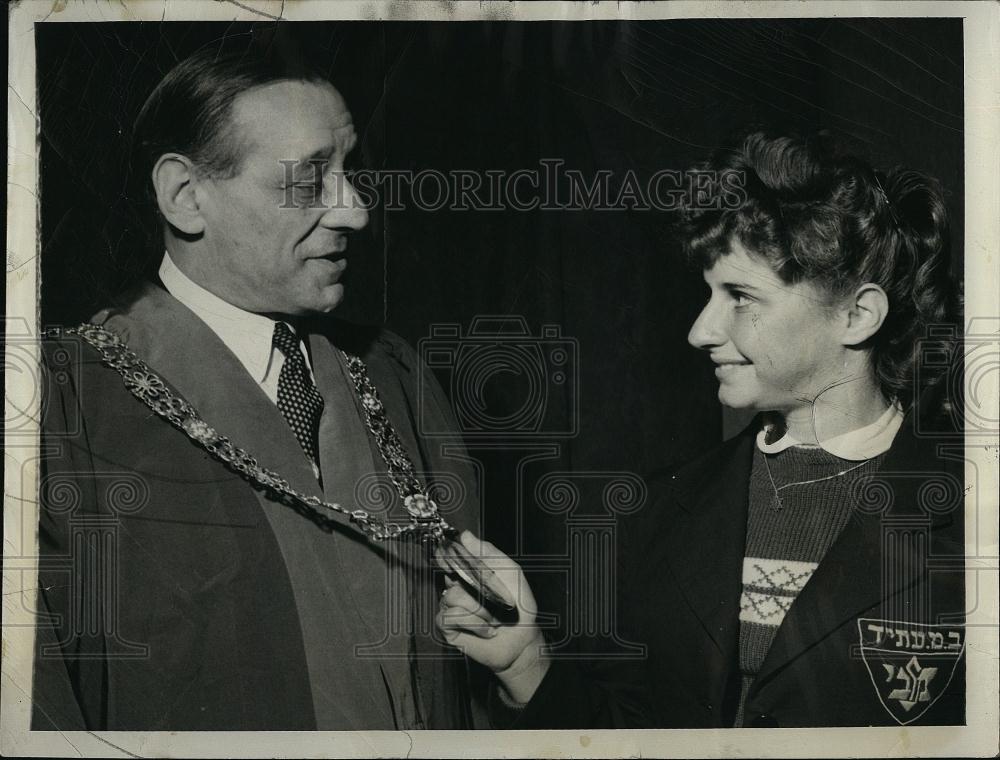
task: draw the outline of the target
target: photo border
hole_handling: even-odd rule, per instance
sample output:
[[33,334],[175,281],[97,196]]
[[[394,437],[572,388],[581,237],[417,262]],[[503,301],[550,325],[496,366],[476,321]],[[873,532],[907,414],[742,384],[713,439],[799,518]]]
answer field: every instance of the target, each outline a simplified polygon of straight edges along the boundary
[[[2,665],[0,676],[0,751],[3,755],[231,757],[653,757],[994,756],[998,751],[998,525],[998,430],[966,440],[966,478],[976,486],[967,490],[966,515],[985,509],[987,519],[966,519],[967,598],[979,600],[967,620],[968,726],[808,729],[605,730],[570,731],[259,732],[30,732],[30,689],[34,633],[30,611],[35,607],[37,535],[37,502],[17,495],[37,492],[39,373],[20,370],[37,365],[40,279],[39,126],[35,99],[35,23],[144,21],[355,20],[380,21],[565,21],[712,18],[744,19],[826,17],[960,17],[964,19],[965,258],[965,321],[998,327],[1000,200],[996,167],[1000,164],[999,69],[1000,5],[986,2],[570,2],[378,2],[157,0],[102,2],[24,0],[9,10],[8,86],[7,355],[17,349],[17,366],[5,360],[6,396]],[[982,391],[989,419],[997,419],[997,372],[993,372]],[[28,429],[9,430],[12,414],[34,422]],[[987,503],[975,503],[975,494],[987,497]]]

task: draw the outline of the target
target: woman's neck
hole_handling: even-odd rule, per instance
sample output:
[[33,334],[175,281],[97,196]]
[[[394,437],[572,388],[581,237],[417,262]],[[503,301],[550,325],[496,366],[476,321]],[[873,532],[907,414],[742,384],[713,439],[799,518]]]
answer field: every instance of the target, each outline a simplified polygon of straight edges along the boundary
[[828,389],[811,402],[786,411],[781,414],[786,430],[794,439],[807,444],[818,444],[835,437],[872,424],[884,414],[890,404],[873,381],[858,381],[838,384]]

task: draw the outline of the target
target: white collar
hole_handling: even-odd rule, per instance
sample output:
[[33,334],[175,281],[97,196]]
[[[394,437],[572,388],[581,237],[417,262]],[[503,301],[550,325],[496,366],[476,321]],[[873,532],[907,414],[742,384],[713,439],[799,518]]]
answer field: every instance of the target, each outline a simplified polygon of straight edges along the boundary
[[208,327],[213,330],[243,365],[256,382],[262,383],[267,376],[271,361],[273,334],[276,321],[265,316],[243,310],[223,300],[190,279],[173,262],[168,252],[165,252],[159,271],[159,277],[168,292],[205,322]]
[[[893,402],[879,418],[868,425],[833,437],[822,443],[822,448],[839,458],[851,461],[858,461],[872,458],[881,454],[888,450],[903,422],[904,413],[898,402]],[[786,431],[784,435],[773,443],[767,443],[766,437],[774,427],[773,423],[768,423],[758,432],[756,440],[757,446],[763,453],[775,454],[793,446],[812,448],[819,448],[815,445],[805,444],[799,441]]]

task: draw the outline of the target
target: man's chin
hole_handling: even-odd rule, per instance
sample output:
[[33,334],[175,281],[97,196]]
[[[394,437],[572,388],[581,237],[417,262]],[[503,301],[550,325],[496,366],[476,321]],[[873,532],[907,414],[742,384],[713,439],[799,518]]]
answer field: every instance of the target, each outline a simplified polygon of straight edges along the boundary
[[343,284],[339,282],[329,287],[324,289],[323,296],[323,311],[328,312],[332,311],[340,305],[344,298],[345,293],[345,289]]
[[344,286],[338,283],[332,286],[326,287],[317,292],[311,299],[305,299],[299,298],[283,307],[262,312],[274,315],[282,315],[290,317],[308,317],[331,312],[339,306],[344,297]]
[[343,300],[345,292],[343,284],[338,282],[330,286],[323,287],[316,295],[311,304],[303,308],[303,315],[330,313],[339,306]]

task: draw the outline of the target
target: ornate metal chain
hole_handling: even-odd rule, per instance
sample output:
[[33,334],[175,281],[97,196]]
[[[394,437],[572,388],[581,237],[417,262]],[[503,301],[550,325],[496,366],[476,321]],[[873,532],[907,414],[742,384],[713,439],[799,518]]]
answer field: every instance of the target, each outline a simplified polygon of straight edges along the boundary
[[411,538],[426,541],[441,542],[454,536],[456,532],[440,515],[437,506],[417,479],[414,467],[387,415],[363,361],[357,356],[343,352],[355,390],[359,397],[367,425],[387,466],[389,476],[412,519],[406,524],[385,522],[362,509],[351,509],[295,490],[278,474],[261,466],[255,457],[207,424],[187,401],[170,390],[164,381],[115,334],[101,326],[85,323],[75,328],[47,330],[45,336],[77,335],[98,350],[104,364],[120,373],[127,389],[155,413],[183,432],[217,459],[249,481],[288,499],[315,510],[326,510],[344,515],[374,541]]

